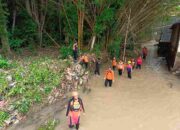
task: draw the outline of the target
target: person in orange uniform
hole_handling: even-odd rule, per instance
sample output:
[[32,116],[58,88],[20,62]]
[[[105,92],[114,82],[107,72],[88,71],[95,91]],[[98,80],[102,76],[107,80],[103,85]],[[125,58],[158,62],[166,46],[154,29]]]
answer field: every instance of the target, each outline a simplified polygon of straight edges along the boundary
[[84,62],[86,69],[88,68],[89,60],[88,56],[85,54],[84,57]]
[[120,61],[117,66],[118,72],[119,72],[119,76],[121,76],[123,74],[124,68],[124,63],[121,61]]
[[112,66],[114,71],[117,65],[117,61],[115,57],[114,57],[112,61]]
[[83,66],[84,64],[86,69],[88,68],[89,60],[88,56],[85,54],[82,56],[81,56],[80,60]]
[[107,87],[109,83],[109,88],[110,86],[111,88],[113,81],[114,83],[114,72],[111,68],[110,66],[108,70],[106,70],[104,80],[105,78],[105,87]]
[[69,128],[73,128],[75,125],[76,129],[77,130],[79,129],[80,119],[80,115],[82,110],[84,114],[85,112],[84,106],[82,100],[82,99],[78,97],[78,92],[73,92],[72,94],[72,98],[69,100],[67,109],[66,116],[68,118]]

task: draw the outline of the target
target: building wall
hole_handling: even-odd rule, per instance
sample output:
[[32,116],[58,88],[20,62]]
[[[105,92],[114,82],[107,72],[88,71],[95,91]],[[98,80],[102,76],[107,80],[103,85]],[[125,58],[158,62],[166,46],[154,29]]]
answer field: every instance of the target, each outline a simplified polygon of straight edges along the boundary
[[180,70],[180,25],[176,27],[177,33],[177,42],[176,42],[178,46],[177,45],[177,50],[176,54],[175,61],[174,65],[173,70]]
[[178,51],[180,54],[180,41],[179,39],[179,44]]

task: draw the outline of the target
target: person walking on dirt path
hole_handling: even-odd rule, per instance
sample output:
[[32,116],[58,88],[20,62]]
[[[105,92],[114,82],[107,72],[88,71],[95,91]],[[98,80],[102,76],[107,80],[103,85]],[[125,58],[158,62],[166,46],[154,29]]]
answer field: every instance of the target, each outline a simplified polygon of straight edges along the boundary
[[117,65],[117,69],[118,69],[119,76],[122,76],[124,69],[124,64],[121,60]]
[[137,69],[141,69],[142,63],[142,57],[140,55],[137,60],[136,70]]
[[80,60],[83,65],[85,65],[85,68],[88,69],[89,59],[87,55],[88,54],[84,54],[81,58]]
[[127,74],[129,79],[133,78],[132,77],[132,65],[131,61],[128,61],[128,64],[126,68],[127,68]]
[[132,59],[131,61],[132,69],[134,69],[136,65],[136,63],[135,59]]
[[143,59],[146,60],[147,54],[148,54],[148,50],[145,46],[142,50]]
[[78,45],[76,41],[73,45],[73,56],[75,63],[77,61],[78,57]]
[[114,57],[112,61],[112,66],[114,71],[117,65],[117,61],[115,57]]
[[95,72],[94,70],[95,75],[98,74],[96,75],[100,75],[100,58],[96,58],[98,59],[95,59]]
[[73,93],[72,91],[72,98],[69,100],[67,109],[66,116],[68,118],[69,128],[71,128],[75,127],[76,129],[77,130],[79,129],[80,123],[80,115],[82,110],[85,115],[85,111],[82,99],[80,97],[79,99],[78,92],[74,91]]
[[111,68],[110,66],[108,70],[106,70],[104,80],[105,78],[105,87],[107,87],[109,83],[109,88],[110,86],[111,88],[113,81],[114,83],[114,72]]

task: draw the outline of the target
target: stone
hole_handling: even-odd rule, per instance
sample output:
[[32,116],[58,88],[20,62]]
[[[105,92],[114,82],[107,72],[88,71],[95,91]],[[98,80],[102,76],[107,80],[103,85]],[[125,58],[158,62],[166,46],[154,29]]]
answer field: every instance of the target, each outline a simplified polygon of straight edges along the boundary
[[17,124],[21,121],[17,120],[13,123],[16,124]]
[[15,87],[16,83],[17,82],[12,82],[14,83],[10,83],[9,86],[9,87],[13,88],[11,87]]
[[10,75],[9,74],[6,78],[6,79],[8,82],[12,82],[12,76]]

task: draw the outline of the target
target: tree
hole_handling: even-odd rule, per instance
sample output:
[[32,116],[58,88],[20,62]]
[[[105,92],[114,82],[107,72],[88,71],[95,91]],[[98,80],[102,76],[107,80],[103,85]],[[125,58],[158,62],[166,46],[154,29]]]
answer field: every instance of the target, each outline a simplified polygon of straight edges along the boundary
[[7,56],[9,56],[11,52],[10,49],[8,35],[7,27],[6,22],[7,24],[6,14],[7,14],[5,10],[3,8],[3,4],[2,0],[0,0],[0,35],[2,46],[2,53],[6,55]]
[[47,8],[48,0],[26,0],[26,8],[29,14],[33,19],[36,23],[38,27],[38,35],[40,47],[42,46],[43,34],[44,26],[46,18],[47,10]]

